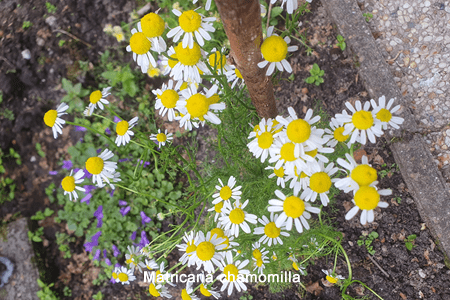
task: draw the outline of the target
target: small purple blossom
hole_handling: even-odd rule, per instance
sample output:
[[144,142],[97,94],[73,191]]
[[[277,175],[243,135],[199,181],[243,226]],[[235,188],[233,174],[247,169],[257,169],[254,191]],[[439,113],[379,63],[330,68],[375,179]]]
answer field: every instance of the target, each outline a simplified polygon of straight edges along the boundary
[[131,160],[128,158],[122,158],[124,159],[119,159],[118,162],[125,162]]
[[99,231],[94,235],[92,236],[91,241],[84,244],[85,250],[88,252],[92,252],[93,248],[93,247],[98,246],[98,240],[100,236],[102,233],[103,232]]
[[134,231],[131,236],[130,238],[131,240],[135,240],[136,238],[137,233],[138,232]]
[[93,258],[93,260],[100,260],[100,256],[101,250],[99,249],[97,249],[95,254]]
[[128,206],[124,208],[121,208],[120,210],[120,214],[121,212],[122,216],[124,216],[132,209],[130,208],[132,207]]
[[102,150],[102,148],[98,148],[100,149],[97,149],[97,154],[100,154]]
[[101,204],[96,211],[94,213],[94,217],[96,217],[98,222],[97,224],[97,228],[100,228],[102,226],[103,212],[103,207]]
[[116,116],[114,116],[114,122],[117,123],[123,120],[121,120],[121,119]]
[[85,168],[84,170],[84,175],[82,179],[87,179],[85,178],[90,179],[92,176],[91,172],[90,174]]
[[110,282],[114,284],[116,283],[115,279],[112,277],[111,276]]
[[88,194],[92,191],[96,189],[96,186],[90,185],[84,185],[85,193]]
[[116,245],[112,245],[113,252],[113,256],[116,257],[121,254],[120,253],[120,252]]
[[78,131],[82,131],[83,132],[88,130],[84,127],[80,126],[75,126],[75,130]]
[[147,216],[144,212],[145,211],[141,211],[140,214],[140,215],[142,219],[142,225],[146,225],[145,224],[150,222],[151,220],[151,218]]
[[89,206],[90,202],[91,197],[92,199],[92,194],[88,194],[80,200],[81,203],[86,202]]
[[145,231],[141,231],[141,239],[139,245],[139,246],[141,249],[147,245],[148,243],[149,245],[149,241],[146,235],[146,232]]
[[107,258],[107,250],[105,249],[104,248],[103,253],[104,258]]
[[69,170],[73,167],[73,164],[71,160],[64,160],[63,163],[62,168]]
[[142,163],[144,163],[144,167],[146,167],[150,165],[150,162],[146,161],[145,161],[138,159],[137,162],[138,164],[142,165]]
[[116,189],[112,189],[109,194],[111,196],[109,197],[113,197],[115,190]]
[[106,128],[105,131],[106,134],[110,135],[111,134],[111,130],[108,128]]
[[127,202],[123,200],[119,200],[119,205],[122,206],[129,204]]
[[109,266],[113,265],[112,264],[111,261],[107,258],[105,258],[105,263]]
[[49,175],[56,175],[59,173],[56,171],[49,171]]

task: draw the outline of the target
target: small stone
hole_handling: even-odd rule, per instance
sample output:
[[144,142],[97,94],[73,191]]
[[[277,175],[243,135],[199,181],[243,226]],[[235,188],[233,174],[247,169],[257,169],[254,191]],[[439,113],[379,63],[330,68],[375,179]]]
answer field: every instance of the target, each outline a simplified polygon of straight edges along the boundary
[[393,47],[389,46],[387,46],[386,49],[387,52],[389,52],[393,51]]
[[36,157],[35,156],[31,156],[30,161],[31,162],[35,162],[36,161]]
[[410,63],[410,58],[408,57],[404,57],[406,58],[403,58],[404,67],[408,67]]
[[56,25],[57,18],[54,16],[50,16],[46,18],[45,21],[49,26],[53,28],[56,27],[57,23]]
[[403,5],[403,8],[407,9],[408,7],[409,9],[410,5],[411,4],[407,3]]
[[31,57],[31,53],[29,49],[26,49],[22,51],[21,54],[23,58],[24,59],[29,60]]
[[438,41],[436,42],[441,41],[443,40],[443,36],[438,36],[435,41]]
[[428,36],[424,38],[424,41],[427,42],[431,41],[433,38],[432,36]]
[[428,95],[429,99],[434,99],[436,97],[436,93],[434,92],[433,92]]
[[417,67],[417,63],[416,62],[412,62],[410,65],[410,68],[415,69]]
[[427,277],[426,276],[426,275],[422,269],[419,269],[419,273],[418,271],[420,277],[423,278]]
[[415,27],[415,23],[413,22],[409,22],[407,23],[409,28],[414,28]]
[[385,21],[388,20],[389,17],[386,15],[385,15],[381,18]]
[[438,67],[439,65],[439,68],[444,68],[448,65],[446,63],[442,62],[443,63],[439,63]]
[[429,7],[431,4],[431,2],[427,0],[427,1],[424,2],[424,6],[427,7]]
[[390,41],[390,43],[389,44],[394,47],[398,44],[394,41]]

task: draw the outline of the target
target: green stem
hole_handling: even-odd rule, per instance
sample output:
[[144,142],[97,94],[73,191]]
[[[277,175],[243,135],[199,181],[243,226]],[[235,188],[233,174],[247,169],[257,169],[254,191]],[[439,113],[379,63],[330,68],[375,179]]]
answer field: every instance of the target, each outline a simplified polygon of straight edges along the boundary
[[348,283],[348,284],[343,287],[341,294],[342,296],[346,295],[346,289],[353,283],[358,283],[360,284],[371,292],[377,297],[382,300],[384,300],[384,299],[370,288],[365,284],[362,282],[358,280],[353,280]]
[[65,121],[66,123],[70,125],[75,126],[83,127],[89,130],[102,136],[110,142],[110,144],[114,145],[114,147],[118,149],[118,146],[107,136],[103,133],[102,133],[91,127],[77,123],[72,122],[68,121]]

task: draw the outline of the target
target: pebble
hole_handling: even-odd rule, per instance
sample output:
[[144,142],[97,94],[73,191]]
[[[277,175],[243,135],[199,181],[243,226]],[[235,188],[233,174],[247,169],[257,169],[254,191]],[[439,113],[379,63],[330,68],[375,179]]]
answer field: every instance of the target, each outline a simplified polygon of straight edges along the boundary
[[47,23],[50,27],[54,28],[58,25],[56,24],[57,18],[54,16],[50,16],[45,19],[45,23]]
[[26,49],[22,51],[21,54],[23,58],[24,59],[29,60],[31,57],[31,53],[29,49]]
[[35,156],[31,156],[30,161],[31,162],[35,162],[36,161],[36,157]]

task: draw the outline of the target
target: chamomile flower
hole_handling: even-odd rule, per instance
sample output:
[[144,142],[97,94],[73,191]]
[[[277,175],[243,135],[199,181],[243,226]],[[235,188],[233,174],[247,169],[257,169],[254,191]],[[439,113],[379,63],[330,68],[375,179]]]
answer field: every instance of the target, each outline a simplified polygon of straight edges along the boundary
[[349,176],[340,179],[335,182],[335,186],[345,192],[353,191],[357,190],[361,186],[367,186],[371,184],[377,180],[377,171],[372,167],[368,164],[368,160],[367,156],[363,155],[361,162],[362,162],[359,166],[354,159],[350,154],[346,153],[345,156],[348,162],[341,158],[337,158],[337,163],[343,167],[349,172]]
[[[305,151],[305,154],[312,157],[313,158],[317,159],[317,161],[325,163],[329,163],[329,159],[325,156],[320,153],[333,153],[334,151],[334,149],[332,148],[319,146],[319,147],[313,150],[309,151]],[[315,161],[312,163],[316,163]],[[307,162],[310,163],[312,162]]]
[[325,169],[323,162],[319,162],[316,168],[316,165],[311,166],[312,172],[309,178],[309,186],[302,193],[300,198],[304,199],[306,201],[310,201],[314,202],[319,194],[322,205],[326,206],[329,202],[328,194],[333,181],[334,182],[338,179],[331,179],[331,176],[335,174],[338,170],[338,168],[334,167],[334,163],[329,163]]
[[242,290],[246,291],[247,287],[242,280],[241,277],[250,274],[250,270],[244,269],[248,264],[250,260],[240,261],[241,260],[233,261],[232,252],[226,252],[225,257],[220,266],[221,271],[222,269],[222,274],[217,277],[223,284],[221,288],[221,292],[227,289],[228,297],[232,294],[234,287],[239,292]]
[[159,284],[155,285],[154,283],[150,283],[149,288],[149,292],[151,295],[155,297],[172,298],[172,296],[169,292],[167,287],[165,285],[161,284]]
[[297,169],[295,169],[295,173],[287,176],[286,181],[292,180],[291,181],[289,187],[292,189],[295,194],[298,194],[302,189],[305,190],[308,188],[309,184],[310,177],[312,171],[308,168],[300,172],[300,174],[297,173]]
[[231,87],[233,89],[235,85],[239,83],[240,80],[242,82],[238,85],[240,85],[244,84],[244,80],[242,75],[241,73],[236,66],[232,65],[230,66],[230,70],[225,72],[226,78],[227,76],[227,82],[232,82]]
[[173,38],[173,42],[176,43],[181,37],[184,33],[184,36],[182,42],[182,47],[192,49],[194,46],[194,35],[197,42],[200,46],[204,46],[204,40],[211,40],[211,35],[207,32],[214,32],[215,28],[210,23],[217,19],[214,17],[205,17],[193,10],[181,12],[179,10],[173,9],[172,11],[177,17],[178,15],[179,26],[172,29],[166,34],[168,38]]
[[229,202],[225,202],[223,209],[224,215],[219,218],[220,222],[224,225],[225,230],[231,229],[230,234],[235,236],[237,238],[239,235],[239,227],[246,233],[250,233],[251,231],[249,226],[247,222],[254,224],[258,223],[257,222],[257,216],[253,214],[250,214],[243,210],[248,204],[249,200],[247,200],[241,205],[240,200],[236,200],[236,201],[232,206]]
[[116,124],[116,132],[117,136],[115,142],[117,146],[125,145],[130,142],[131,136],[134,136],[134,134],[131,130],[136,124],[138,120],[138,117],[134,117],[128,122],[124,120],[120,121]]
[[262,164],[265,161],[269,155],[269,151],[272,151],[272,146],[274,142],[274,134],[272,130],[272,120],[266,121],[264,118],[260,121],[259,126],[260,130],[257,132],[257,136],[251,142],[246,145],[256,158],[260,158]]
[[[185,264],[188,262],[189,258],[196,249],[198,244],[197,241],[197,234],[193,231],[189,232],[188,234],[187,231],[183,237],[183,241],[186,242],[177,246],[179,250],[180,251],[184,252],[179,261]],[[190,266],[189,263],[188,266]]]
[[128,270],[126,267],[122,266],[121,268],[116,268],[113,272],[117,274],[117,278],[115,278],[116,282],[118,281],[122,283],[123,285],[128,284],[130,284],[130,281],[133,281],[137,278],[133,275],[133,271],[132,270]]
[[180,97],[178,92],[182,83],[180,80],[174,87],[174,82],[170,79],[167,84],[164,83],[160,89],[154,90],[152,92],[157,98],[155,105],[155,109],[158,110],[160,115],[164,117],[167,112],[169,121],[173,121],[175,118],[175,109],[178,101]]
[[117,162],[107,161],[114,156],[111,150],[105,149],[100,155],[96,157],[92,157],[88,158],[85,164],[86,169],[92,176],[93,183],[99,187],[103,187],[105,182],[110,182],[110,179],[114,178],[114,174],[117,168]]
[[343,280],[345,279],[342,275],[334,274],[333,275],[333,271],[330,269],[328,270],[322,270],[326,275],[326,280],[332,284],[334,284],[338,282],[339,280]]
[[[334,147],[340,142],[344,143],[345,142],[349,139],[349,135],[343,135],[343,133],[345,129],[343,124],[339,122],[334,118],[332,118],[329,124],[331,129],[326,128],[325,131],[326,134],[322,137],[328,140],[326,144],[327,146]],[[343,113],[348,115],[346,111],[344,109]],[[350,145],[350,143],[347,143],[348,148]]]
[[286,226],[286,230],[292,230],[292,225],[294,222],[296,228],[299,233],[303,233],[303,226],[307,231],[310,227],[306,220],[311,218],[310,213],[314,213],[318,214],[321,210],[319,208],[313,207],[308,203],[297,197],[297,194],[287,197],[280,191],[276,189],[275,194],[280,199],[275,199],[269,200],[268,212],[282,212],[275,222],[275,225],[278,227]]
[[102,91],[98,90],[95,91],[90,94],[89,100],[90,102],[86,110],[88,110],[85,115],[90,116],[94,111],[94,109],[98,106],[102,110],[104,109],[104,105],[110,104],[109,103],[109,101],[105,98],[112,93],[108,93],[111,88],[112,87],[107,87],[102,89]]
[[159,266],[156,262],[156,261],[152,259],[150,260],[146,258],[145,261],[145,266],[149,271],[153,271],[158,269],[159,267]]
[[203,123],[206,120],[214,124],[220,124],[221,121],[212,110],[220,111],[225,109],[225,103],[220,103],[210,104],[209,98],[213,96],[216,92],[218,87],[215,85],[209,89],[206,94],[198,93],[196,86],[192,84],[189,88],[181,91],[182,98],[178,101],[177,105],[177,109],[184,115],[180,121],[180,125],[182,128],[186,124],[189,130],[193,129],[192,128],[192,120],[198,120]]
[[[208,57],[208,62],[212,69],[220,75],[225,73],[226,72],[231,70],[231,68],[227,61],[225,54],[224,55],[225,47],[224,49],[223,47],[221,51],[218,51],[215,47],[211,50],[211,54]],[[208,69],[208,73],[210,73],[209,71]]]
[[212,296],[217,299],[220,298],[220,293],[219,293],[210,285],[212,284],[208,285],[204,282],[202,282],[199,289],[201,294],[207,297],[211,297]]
[[[296,0],[281,0],[282,2],[281,6],[283,9],[283,7],[286,2],[286,10],[288,14],[293,14],[293,12],[297,10],[298,6],[298,1]],[[271,0],[271,4],[273,4],[278,0]],[[312,1],[310,0],[306,0],[310,3]]]
[[149,138],[154,141],[157,141],[158,143],[158,147],[161,148],[161,146],[165,146],[166,142],[172,141],[173,139],[173,133],[167,133],[167,129],[165,129],[165,132],[161,132],[161,129],[158,129],[158,134],[152,134]]
[[207,210],[210,211],[214,211],[215,213],[214,221],[217,222],[217,219],[223,215],[222,211],[224,203],[224,201],[220,200],[218,200],[220,201],[211,208]]
[[[273,156],[269,159],[269,163],[275,163],[274,169],[279,169],[283,167],[286,174],[290,175],[295,173],[295,170],[304,170],[308,168],[303,158],[307,158],[305,154],[300,158],[300,147],[296,147],[296,144],[289,142],[287,138],[282,136],[275,139],[270,154]],[[310,156],[309,159],[313,159]]]
[[200,300],[194,293],[192,286],[193,283],[191,281],[187,281],[186,284],[186,288],[181,290],[181,298],[184,300]]
[[290,255],[287,259],[292,261],[292,265],[293,269],[300,272],[300,273],[305,275],[306,271],[305,267],[302,266],[298,264],[298,260],[294,255]]
[[223,238],[219,238],[210,235],[212,234],[209,231],[206,235],[201,230],[198,234],[197,247],[193,254],[189,258],[188,265],[196,264],[198,270],[202,265],[207,273],[214,273],[214,268],[213,264],[220,267],[220,262],[223,258],[222,253],[218,251],[225,249],[226,245],[223,244],[224,240]]
[[72,195],[73,197],[75,202],[77,200],[78,196],[76,190],[80,191],[85,192],[85,189],[76,185],[79,184],[83,182],[84,172],[85,171],[81,169],[76,172],[74,176],[72,176],[73,170],[71,170],[70,174],[63,179],[61,183],[61,185],[64,191],[64,195],[69,194],[69,198],[72,202]]
[[163,65],[163,75],[168,75],[173,69],[178,62],[177,56],[176,55],[175,50],[172,45],[168,50],[167,53],[168,57],[164,56],[160,56],[162,67]]
[[170,74],[174,80],[182,80],[186,81],[191,80],[197,83],[201,82],[200,72],[204,73],[208,70],[205,63],[201,59],[203,55],[202,51],[199,45],[195,41],[192,48],[183,48],[181,42],[174,48],[176,59],[177,57],[178,61],[172,68]]
[[47,126],[52,128],[53,135],[56,140],[58,133],[62,135],[62,125],[65,124],[65,120],[59,118],[63,115],[68,114],[64,112],[70,107],[65,103],[61,103],[57,108],[56,110],[50,110],[45,113],[44,118],[44,122]]
[[275,223],[278,218],[278,214],[274,214],[273,211],[270,215],[270,220],[265,216],[263,216],[257,220],[264,226],[255,228],[253,233],[259,235],[263,235],[259,240],[260,243],[265,243],[270,247],[278,244],[282,245],[283,243],[280,236],[284,236],[287,237],[291,235],[283,230],[286,230],[285,226],[278,227]]
[[404,122],[404,118],[392,116],[392,114],[396,112],[400,109],[400,104],[390,109],[394,102],[394,98],[390,99],[386,106],[385,96],[384,95],[378,99],[379,103],[380,104],[376,104],[375,100],[371,99],[371,103],[374,110],[372,112],[373,116],[380,121],[381,121],[382,127],[385,131],[389,125],[396,129],[400,129],[398,125],[400,125]]
[[[207,0],[205,7],[206,10],[209,10],[211,6],[212,0]],[[193,0],[193,4],[197,3],[198,0]]]
[[126,253],[125,258],[126,256],[126,260],[125,263],[128,264],[131,269],[133,273],[136,267],[140,272],[142,272],[142,268],[146,267],[144,263],[140,261],[139,250],[139,248],[132,245],[127,247],[129,253]]
[[104,180],[103,181],[109,184],[110,188],[113,190],[115,190],[115,186],[114,184],[115,182],[119,182],[121,181],[120,174],[119,172],[115,172],[111,174],[113,175],[111,176],[113,177],[109,178],[109,182],[108,182]]
[[267,256],[264,255],[259,258],[252,257],[252,259],[254,263],[255,267],[253,270],[253,271],[257,270],[257,273],[262,274],[263,274],[265,268],[265,264],[269,263],[269,260]]
[[348,220],[352,219],[357,213],[360,209],[362,211],[360,219],[360,224],[364,225],[368,222],[370,223],[374,221],[374,211],[373,211],[376,207],[387,208],[389,203],[380,201],[380,195],[386,196],[392,194],[392,191],[388,189],[379,190],[378,191],[373,183],[371,186],[361,186],[356,192],[354,196],[353,203],[356,205],[346,213],[345,219]]
[[[225,231],[221,228],[220,227],[216,227],[209,232],[211,232],[211,236],[212,238],[215,234],[217,238],[222,238],[226,240],[221,244],[223,244],[227,246],[223,249],[227,249],[231,246],[232,247],[236,247],[240,245],[232,240],[234,240],[234,238],[233,236],[229,236],[230,234],[230,230]],[[217,224],[217,226],[220,226],[220,224]]]
[[141,23],[139,21],[138,26],[138,31],[134,27],[131,31],[132,35],[130,39],[130,44],[126,48],[127,52],[133,52],[133,60],[140,66],[143,73],[147,73],[150,64],[156,68],[157,66],[156,62],[150,50],[158,52],[156,47],[154,43],[152,43],[142,31]]
[[264,61],[258,63],[258,67],[265,68],[269,63],[269,66],[266,72],[266,76],[270,76],[274,71],[276,67],[281,73],[285,69],[288,73],[292,73],[292,69],[290,65],[286,60],[286,56],[288,52],[298,51],[298,46],[287,46],[291,41],[287,35],[284,39],[277,35],[273,33],[274,26],[270,26],[267,31],[267,36],[261,46],[261,51]]
[[370,107],[370,102],[366,101],[363,108],[361,103],[358,99],[355,103],[355,108],[348,102],[345,103],[346,107],[353,113],[352,115],[340,114],[336,114],[336,120],[341,123],[345,124],[344,127],[345,129],[342,134],[345,136],[351,134],[350,142],[352,145],[355,141],[359,141],[360,143],[365,145],[368,138],[371,143],[375,143],[376,141],[375,137],[380,137],[383,133],[381,127],[381,121],[373,117],[372,112],[368,111]]
[[285,174],[284,167],[279,167],[281,168],[276,169],[272,166],[269,166],[264,169],[269,170],[273,170],[273,171],[268,177],[268,178],[277,177],[277,185],[282,186],[280,187],[285,188]]
[[167,47],[162,35],[164,31],[165,27],[165,22],[158,14],[151,12],[142,17],[138,25],[142,30],[146,37],[150,40],[153,47],[154,51],[159,52],[157,53],[165,52]]

